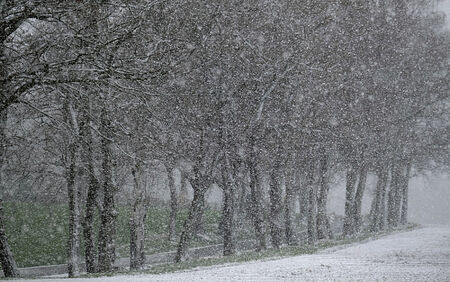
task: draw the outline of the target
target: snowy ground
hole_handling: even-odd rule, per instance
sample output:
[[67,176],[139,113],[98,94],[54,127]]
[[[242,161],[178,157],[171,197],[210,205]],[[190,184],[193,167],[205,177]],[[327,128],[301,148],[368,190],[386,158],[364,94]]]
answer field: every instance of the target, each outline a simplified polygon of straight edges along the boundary
[[[377,240],[342,248],[329,249],[317,254],[300,256],[268,261],[263,261],[204,268],[168,274],[156,275],[138,275],[107,277],[91,279],[74,279],[69,281],[112,281],[116,282],[139,281],[450,281],[450,226],[429,226],[412,231],[390,235]],[[56,281],[52,280],[33,280],[36,281]]]

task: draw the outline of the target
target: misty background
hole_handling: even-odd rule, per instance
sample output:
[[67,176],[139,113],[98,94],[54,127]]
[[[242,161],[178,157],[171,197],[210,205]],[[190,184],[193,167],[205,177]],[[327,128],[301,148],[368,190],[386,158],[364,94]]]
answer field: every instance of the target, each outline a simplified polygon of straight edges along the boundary
[[[409,182],[409,208],[408,221],[421,224],[450,224],[450,178],[448,174],[444,173],[430,173],[425,176],[421,175],[412,177]],[[341,182],[332,188],[330,192],[330,198],[328,203],[329,211],[340,215],[344,215],[345,193],[345,183]],[[363,214],[369,214],[370,207],[375,189],[375,179],[373,176],[368,179],[368,190],[363,199],[362,210]]]

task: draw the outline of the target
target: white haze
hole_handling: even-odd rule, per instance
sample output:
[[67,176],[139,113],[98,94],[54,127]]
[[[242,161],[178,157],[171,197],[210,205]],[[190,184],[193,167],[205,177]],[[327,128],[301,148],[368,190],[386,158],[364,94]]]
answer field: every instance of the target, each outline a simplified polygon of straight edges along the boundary
[[[450,176],[447,174],[430,174],[423,177],[423,175],[412,177],[409,182],[409,211],[408,218],[410,222],[422,224],[450,224]],[[345,193],[345,181],[334,185],[330,192],[330,197],[328,203],[328,208],[329,212],[344,215]],[[370,207],[376,184],[376,178],[373,176],[368,176],[368,191],[364,194],[362,208],[362,214],[369,214]]]
[[[450,16],[450,0],[444,0],[438,5],[438,9],[444,11],[446,14],[448,19]],[[447,20],[447,25],[450,29],[450,21]]]

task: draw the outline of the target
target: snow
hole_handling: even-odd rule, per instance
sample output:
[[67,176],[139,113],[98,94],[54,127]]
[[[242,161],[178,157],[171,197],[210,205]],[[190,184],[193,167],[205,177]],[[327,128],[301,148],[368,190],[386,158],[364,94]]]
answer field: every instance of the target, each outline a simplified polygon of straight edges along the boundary
[[[376,240],[344,247],[328,249],[313,255],[306,255],[266,261],[260,261],[238,264],[230,264],[221,266],[197,268],[198,269],[158,275],[145,274],[108,277],[103,277],[92,279],[73,279],[69,281],[99,281],[123,282],[132,281],[450,281],[450,226],[428,226],[411,231],[389,235]],[[53,280],[33,280],[36,281],[57,281]]]

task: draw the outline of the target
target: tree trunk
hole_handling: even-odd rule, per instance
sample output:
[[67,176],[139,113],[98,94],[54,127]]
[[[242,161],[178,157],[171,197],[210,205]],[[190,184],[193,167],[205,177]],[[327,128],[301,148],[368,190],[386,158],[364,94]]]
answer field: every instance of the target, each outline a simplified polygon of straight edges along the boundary
[[89,273],[93,273],[96,271],[96,267],[95,256],[96,258],[94,231],[94,219],[97,202],[98,181],[91,180],[88,186],[88,193],[86,202],[86,206],[84,226],[83,235],[84,233],[85,249],[85,253],[86,271]]
[[90,124],[90,113],[91,115],[89,99],[85,94],[81,98],[81,103],[80,112],[81,116],[80,121],[80,135],[82,142],[81,155],[84,169],[88,178],[88,187],[84,222],[83,227],[85,250],[85,257],[86,269],[88,273],[94,273],[96,270],[95,256],[96,258],[94,231],[94,222],[95,212],[97,205],[97,196],[99,188],[99,184],[95,175],[94,169],[93,150],[93,139]]
[[352,204],[353,210],[353,232],[359,232],[361,227],[362,222],[361,209],[362,203],[362,199],[366,185],[366,181],[367,177],[368,169],[367,165],[363,165],[361,168],[359,176],[358,184],[355,196],[353,206]]
[[238,191],[235,196],[236,198],[235,200],[237,208],[238,209],[236,213],[237,217],[242,218],[246,217],[245,216],[248,211],[248,203],[249,205],[248,198],[249,194],[248,187],[248,178],[245,176],[248,176],[248,171],[243,170],[240,174],[236,174],[236,183],[235,187]]
[[294,188],[293,186],[295,182],[295,175],[296,174],[292,173],[286,177],[287,180],[285,185],[286,195],[285,193],[284,210],[285,232],[286,243],[289,245],[293,245],[297,242],[296,241],[292,224],[292,211]]
[[378,232],[384,228],[384,223],[385,205],[384,205],[388,176],[388,172],[385,167],[377,168],[377,181],[375,198],[373,200],[372,209],[370,213],[371,214],[369,230],[372,232]]
[[298,198],[299,210],[300,216],[302,221],[304,221],[306,217],[308,209],[308,189],[306,184],[305,186],[305,181],[301,181],[301,177],[304,177],[304,175],[300,175],[300,173],[298,173],[298,175],[297,179],[299,187],[298,188]]
[[[0,39],[1,37],[0,46],[0,185],[2,185],[2,173],[3,163],[7,147],[6,133],[6,129],[8,117],[8,110],[9,104],[7,100],[7,95],[5,87],[7,72],[6,65],[5,48],[3,40],[6,38],[3,27],[0,31]],[[9,246],[5,230],[3,215],[3,209],[2,200],[0,197],[0,261],[5,277],[18,277],[19,273],[14,256]],[[4,16],[1,10],[1,16]],[[0,21],[4,21],[3,17]]]
[[168,228],[168,232],[169,236],[168,238],[169,242],[174,242],[176,239],[176,218],[178,206],[178,202],[175,184],[174,172],[174,168],[171,166],[167,166],[168,179],[168,183],[170,195],[170,212]]
[[387,222],[387,190],[388,184],[389,172],[387,168],[386,169],[385,173],[384,171],[385,177],[385,182],[383,187],[381,201],[380,206],[380,210],[378,216],[379,216],[378,223],[378,230],[383,230],[386,228]]
[[[188,216],[184,223],[184,227],[180,237],[176,255],[175,256],[175,262],[178,263],[185,259],[187,252],[188,248],[188,244],[194,234],[199,218],[201,218],[204,208],[205,194],[207,190],[206,180],[204,175],[200,171],[202,164],[202,157],[198,156],[195,164],[193,168],[193,178],[191,182],[192,187],[194,191],[193,199],[190,206]],[[200,144],[200,152],[202,152],[203,139],[201,139]]]
[[[100,184],[95,174],[94,150],[94,141],[91,130],[91,118],[92,114],[90,101],[90,97],[94,97],[100,94],[86,87],[85,91],[81,95],[80,99],[81,103],[80,112],[81,116],[80,121],[80,135],[83,145],[81,149],[82,153],[82,159],[88,178],[88,184],[84,223],[83,230],[85,246],[85,254],[86,272],[93,273],[97,271],[94,227],[94,220],[97,207],[98,192],[100,189]],[[89,49],[94,48],[101,33],[101,25],[105,25],[107,18],[102,15],[101,9],[109,0],[100,2],[94,1],[90,1],[85,14],[85,20],[88,24],[85,31],[88,36],[92,37],[93,40],[81,42],[81,48]],[[111,205],[109,192],[105,192],[107,205]],[[101,220],[104,222],[109,215],[105,214],[101,210]],[[103,237],[98,239],[103,244],[107,244]],[[103,250],[107,248],[105,245],[98,248]],[[83,65],[88,69],[92,67],[91,65]],[[102,269],[104,268],[104,263],[102,260]],[[104,254],[100,254],[101,260]],[[106,213],[111,213],[109,209]],[[101,230],[100,234],[106,230]],[[109,190],[109,187],[103,187]]]
[[145,200],[141,197],[135,199],[132,215],[130,221],[130,270],[138,270],[142,268],[145,262],[144,244],[145,240],[145,219],[147,214],[148,208],[145,204]]
[[318,203],[317,226],[317,233],[318,239],[327,239],[331,231],[328,227],[329,227],[327,212],[327,200],[329,189],[328,181],[327,177],[328,171],[328,159],[327,155],[323,155],[320,161],[319,182],[319,190],[320,188],[318,199]]
[[79,252],[80,244],[79,240],[80,224],[80,192],[76,184],[77,167],[78,145],[79,129],[76,115],[69,97],[66,97],[63,105],[64,109],[63,111],[64,121],[71,126],[74,136],[69,135],[66,137],[70,140],[68,145],[67,152],[65,156],[66,164],[66,171],[65,175],[67,186],[69,214],[69,227],[68,250],[68,276],[73,277],[79,273]]
[[175,262],[178,263],[182,261],[186,258],[188,248],[188,244],[192,237],[194,233],[195,229],[195,222],[199,215],[202,211],[204,204],[204,199],[206,190],[204,187],[200,187],[196,184],[193,183],[194,193],[193,199],[191,203],[187,219],[185,220],[184,225],[183,231],[181,234],[175,258]]
[[104,183],[103,181],[103,197],[104,195],[101,217],[101,222],[99,234],[98,251],[98,272],[108,272],[112,271],[113,266],[115,259],[115,244],[114,242],[117,212],[115,202],[115,195],[117,191],[114,178],[114,164],[112,144],[112,125],[106,108],[104,107],[101,114],[102,130],[102,143],[103,161],[102,166]]
[[200,202],[201,206],[198,209],[199,212],[195,214],[194,220],[194,224],[193,235],[196,235],[201,234],[205,232],[204,223],[204,217],[205,205],[205,201]]
[[70,144],[68,149],[69,153],[69,162],[70,162],[66,177],[68,194],[69,218],[69,228],[68,251],[68,276],[73,277],[79,272],[78,263],[79,237],[79,223],[78,196],[76,189],[75,181],[76,171],[76,151],[75,144]]
[[317,186],[314,182],[315,164],[315,160],[311,157],[308,164],[309,168],[306,176],[307,180],[306,179],[307,183],[306,183],[308,191],[308,199],[307,222],[307,240],[309,244],[314,244],[317,240]]
[[136,161],[133,169],[132,170],[132,174],[134,182],[134,189],[133,193],[134,197],[134,202],[132,208],[132,214],[130,220],[130,270],[138,270],[142,268],[145,262],[144,246],[145,238],[145,220],[148,210],[149,198],[147,193],[147,189],[149,173],[147,170],[142,168],[142,164]]
[[270,214],[269,221],[271,240],[272,246],[275,248],[280,248],[282,243],[283,227],[282,229],[283,221],[282,193],[281,185],[282,181],[281,170],[280,165],[278,160],[275,160],[275,163],[272,169],[270,177],[270,188],[269,192],[270,202]]
[[260,174],[257,165],[258,157],[257,152],[257,148],[255,142],[255,138],[253,135],[249,137],[249,145],[247,155],[247,164],[249,175],[250,180],[249,184],[250,188],[250,209],[251,217],[255,232],[257,243],[257,251],[261,251],[267,249],[266,240],[265,230],[264,223],[264,212],[262,202],[262,188],[260,184]]
[[401,217],[400,221],[403,225],[407,224],[408,204],[408,190],[411,167],[411,162],[408,162],[406,166],[406,170],[404,179],[402,187],[402,196],[401,213]]
[[235,184],[233,175],[227,156],[225,156],[225,166],[222,171],[223,193],[223,213],[222,217],[223,235],[223,240],[224,244],[223,255],[225,256],[230,255],[234,253],[234,242],[233,238],[234,222],[234,196]]
[[[7,237],[5,231],[3,216],[3,209],[2,200],[0,197],[0,261],[5,277],[19,277],[19,272],[13,254],[9,246]],[[3,163],[7,147],[6,138],[7,113],[8,109],[4,104],[3,97],[0,97],[1,108],[0,111],[0,186],[2,183],[2,173]],[[0,94],[3,94],[3,89],[0,89]],[[4,69],[2,65],[0,68]]]
[[248,166],[250,177],[250,183],[251,211],[251,216],[253,223],[258,244],[257,251],[266,250],[266,239],[264,229],[264,214],[261,201],[262,199],[261,191],[261,187],[259,181],[260,176],[258,170],[256,166],[256,162],[253,152],[248,162]]
[[389,194],[388,197],[388,206],[387,221],[389,227],[394,227],[398,226],[400,218],[401,191],[401,185],[402,179],[401,167],[397,164],[392,165],[392,176]]
[[[74,137],[67,137],[71,139],[67,149],[66,160],[66,179],[68,196],[69,218],[69,227],[68,250],[68,277],[74,277],[79,271],[78,263],[79,241],[79,219],[80,219],[78,191],[77,191],[75,182],[77,171],[76,167],[77,165],[77,151],[78,149],[77,142]],[[64,116],[66,124],[70,124],[76,135],[78,135],[78,127],[74,113],[69,102],[66,97],[64,104]]]
[[137,270],[141,269],[144,265],[145,261],[144,244],[145,240],[145,221],[147,213],[147,207],[141,207],[136,201],[135,203],[132,216],[130,222],[130,270]]
[[403,168],[400,164],[398,168],[399,170],[398,175],[397,186],[395,190],[394,205],[394,226],[397,227],[400,223],[401,212],[401,208],[403,193],[402,194],[404,178],[403,172]]
[[345,210],[345,214],[343,230],[343,235],[346,236],[353,234],[353,220],[352,207],[354,200],[354,193],[357,174],[356,173],[356,168],[355,164],[352,164],[350,168],[348,168],[346,178],[346,191]]
[[7,238],[5,231],[5,227],[3,217],[3,203],[1,198],[0,200],[0,260],[3,271],[5,277],[18,277],[19,273],[18,268],[15,261],[14,256],[9,246]]

